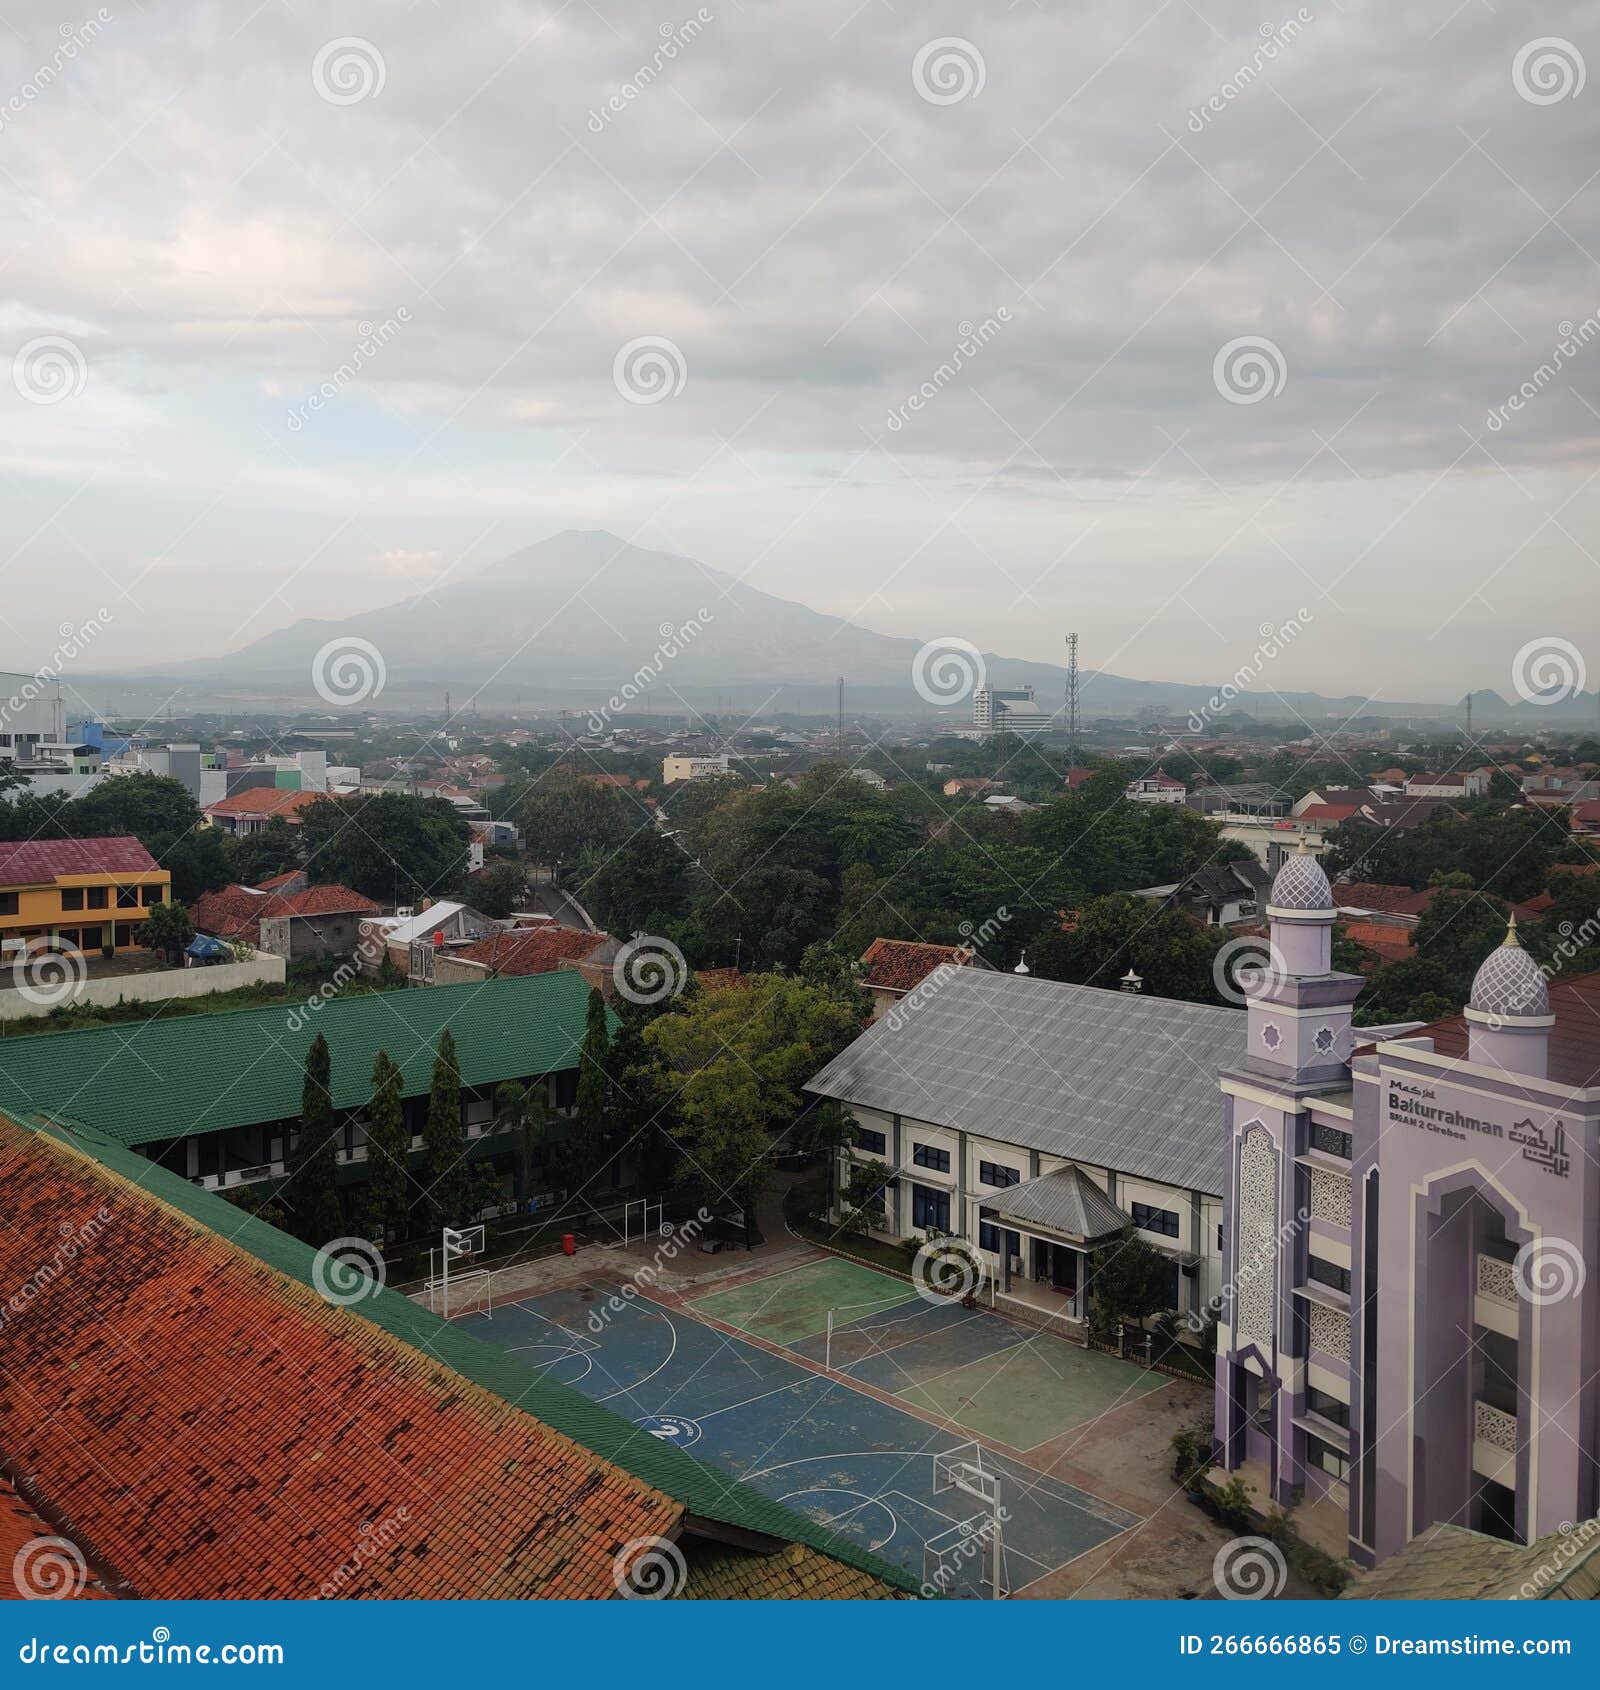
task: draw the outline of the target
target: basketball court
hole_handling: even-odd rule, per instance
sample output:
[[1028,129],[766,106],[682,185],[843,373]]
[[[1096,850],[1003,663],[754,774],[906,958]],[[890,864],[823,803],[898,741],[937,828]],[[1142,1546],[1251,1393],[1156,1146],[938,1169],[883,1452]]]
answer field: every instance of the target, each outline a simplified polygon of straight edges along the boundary
[[[545,1292],[465,1318],[459,1324],[634,1422],[640,1434],[670,1440],[956,1596],[988,1596],[998,1574],[1002,1590],[1017,1591],[1137,1523],[1138,1516],[1031,1467],[1018,1455],[1164,1383],[1158,1375],[954,1302],[929,1303],[903,1282],[833,1257],[723,1288],[705,1287],[684,1305],[619,1296],[620,1286],[600,1283]],[[827,1365],[899,1403],[815,1371]],[[898,1403],[941,1418],[935,1426]],[[698,1315],[737,1329],[722,1332]]]

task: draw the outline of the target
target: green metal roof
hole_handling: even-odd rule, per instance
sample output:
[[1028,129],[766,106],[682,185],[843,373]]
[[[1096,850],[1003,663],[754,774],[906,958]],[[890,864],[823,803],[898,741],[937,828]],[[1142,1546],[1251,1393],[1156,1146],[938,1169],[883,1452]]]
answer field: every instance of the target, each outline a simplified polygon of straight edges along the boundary
[[331,1046],[333,1106],[353,1109],[367,1102],[375,1056],[384,1049],[402,1069],[406,1096],[426,1094],[440,1035],[448,1024],[455,1036],[463,1085],[477,1087],[576,1067],[591,988],[576,971],[557,972],[472,983],[330,997],[311,1010],[303,1003],[152,1020],[128,1025],[0,1039],[0,1107],[88,1124],[128,1147],[300,1116],[306,1052],[320,1031]]
[[[921,1593],[919,1582],[910,1574],[631,1423],[572,1389],[542,1378],[515,1357],[469,1335],[402,1295],[383,1287],[348,1312],[364,1318],[596,1454],[683,1503],[690,1515],[808,1546],[902,1590]],[[312,1272],[317,1253],[310,1247],[101,1134],[85,1129],[68,1130],[36,1117],[19,1119],[18,1125],[48,1132],[289,1278],[316,1288]],[[431,988],[408,995],[422,997],[471,988]]]

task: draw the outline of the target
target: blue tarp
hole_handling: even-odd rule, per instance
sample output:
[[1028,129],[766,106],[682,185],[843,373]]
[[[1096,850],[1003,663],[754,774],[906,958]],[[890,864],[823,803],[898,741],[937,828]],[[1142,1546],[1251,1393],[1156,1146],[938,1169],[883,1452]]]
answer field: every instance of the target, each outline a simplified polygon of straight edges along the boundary
[[214,938],[204,935],[198,935],[188,944],[186,954],[200,961],[226,961],[231,959],[232,951],[226,944]]

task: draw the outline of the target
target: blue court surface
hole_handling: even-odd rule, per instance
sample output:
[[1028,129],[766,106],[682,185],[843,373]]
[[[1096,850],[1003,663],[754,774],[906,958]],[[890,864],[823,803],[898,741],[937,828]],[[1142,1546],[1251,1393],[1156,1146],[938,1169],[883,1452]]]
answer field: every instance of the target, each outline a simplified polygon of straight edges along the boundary
[[[940,1427],[675,1310],[640,1300],[609,1306],[615,1286],[596,1285],[549,1292],[463,1319],[459,1325],[637,1424],[640,1436],[664,1437],[955,1596],[985,1596],[989,1570],[981,1533],[990,1514],[983,1500],[941,1484],[935,1458],[972,1445],[972,1432],[958,1425]],[[833,1363],[888,1391],[931,1376],[931,1356],[951,1371],[992,1356],[1002,1378],[1006,1354],[1031,1357],[1028,1334],[994,1317],[914,1300],[834,1330]],[[1070,1485],[985,1449],[980,1464],[999,1479],[1006,1588],[1015,1592],[1137,1523],[1137,1517]],[[809,1338],[797,1349],[821,1362],[826,1339]]]

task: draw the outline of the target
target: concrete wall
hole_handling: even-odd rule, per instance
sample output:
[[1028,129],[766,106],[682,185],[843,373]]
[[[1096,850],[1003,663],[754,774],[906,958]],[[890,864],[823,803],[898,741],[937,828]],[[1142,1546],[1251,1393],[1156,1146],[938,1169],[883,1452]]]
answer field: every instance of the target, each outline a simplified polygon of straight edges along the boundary
[[41,1004],[14,988],[0,991],[0,1022],[42,1018],[58,1006],[87,1004],[112,1007],[120,1002],[158,1002],[202,996],[260,983],[283,984],[287,968],[282,958],[256,953],[249,961],[192,967],[79,982],[69,995]]

